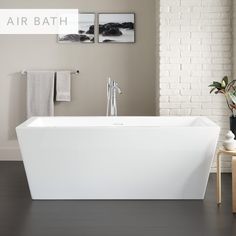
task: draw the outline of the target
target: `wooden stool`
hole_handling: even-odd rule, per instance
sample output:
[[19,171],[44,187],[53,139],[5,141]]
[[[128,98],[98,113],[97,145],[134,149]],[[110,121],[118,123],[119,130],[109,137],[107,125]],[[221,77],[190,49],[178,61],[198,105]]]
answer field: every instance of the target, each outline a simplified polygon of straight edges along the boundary
[[224,154],[232,157],[232,212],[235,213],[236,213],[236,150],[232,151],[228,151],[223,148],[220,148],[217,153],[217,204],[221,204],[221,154]]

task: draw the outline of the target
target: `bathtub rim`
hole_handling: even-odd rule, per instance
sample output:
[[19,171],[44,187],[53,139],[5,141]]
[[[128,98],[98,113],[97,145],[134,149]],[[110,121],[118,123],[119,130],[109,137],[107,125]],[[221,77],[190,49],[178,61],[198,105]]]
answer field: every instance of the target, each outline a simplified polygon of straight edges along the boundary
[[181,119],[179,118],[188,119],[192,119],[193,121],[199,119],[205,124],[203,125],[170,125],[171,126],[165,125],[126,125],[120,124],[122,125],[117,124],[99,125],[81,125],[63,126],[65,125],[50,126],[44,125],[46,126],[30,126],[30,123],[31,124],[39,118],[45,119],[62,118],[62,119],[67,118],[65,119],[72,118],[105,118],[108,116],[36,116],[28,119],[16,127],[16,130],[23,129],[69,129],[74,128],[72,129],[81,128],[123,128],[142,128],[192,128],[196,128],[200,129],[204,128],[215,128],[220,129],[220,126],[207,117],[203,116],[117,116],[120,118],[146,118],[148,123],[148,119],[153,118],[158,118],[165,119],[163,118],[174,119]]

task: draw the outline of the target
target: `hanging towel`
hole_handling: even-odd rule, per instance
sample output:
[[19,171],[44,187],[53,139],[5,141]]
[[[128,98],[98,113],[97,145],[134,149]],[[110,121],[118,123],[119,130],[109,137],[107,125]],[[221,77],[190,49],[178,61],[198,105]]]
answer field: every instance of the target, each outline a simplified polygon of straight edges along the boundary
[[51,71],[28,71],[27,74],[27,117],[29,118],[33,116],[53,116],[54,114],[54,82],[55,72]]
[[63,101],[67,102],[71,101],[71,72],[69,71],[60,71],[56,72],[56,101]]

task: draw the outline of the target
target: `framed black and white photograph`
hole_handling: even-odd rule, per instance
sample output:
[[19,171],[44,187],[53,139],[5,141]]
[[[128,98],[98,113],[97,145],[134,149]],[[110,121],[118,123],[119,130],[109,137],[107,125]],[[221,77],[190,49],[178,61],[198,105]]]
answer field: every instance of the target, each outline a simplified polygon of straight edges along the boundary
[[98,16],[99,31],[98,40],[99,43],[135,43],[135,14],[133,13],[99,13]]
[[62,35],[58,35],[58,42],[68,43],[71,42],[93,43],[95,42],[95,13],[79,13],[79,30],[78,34],[72,34]]

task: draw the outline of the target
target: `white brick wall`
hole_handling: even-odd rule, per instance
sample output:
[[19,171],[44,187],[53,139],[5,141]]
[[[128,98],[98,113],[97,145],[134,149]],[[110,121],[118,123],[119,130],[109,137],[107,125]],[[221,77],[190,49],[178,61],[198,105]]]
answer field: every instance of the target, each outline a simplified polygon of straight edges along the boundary
[[[161,115],[200,115],[207,116],[221,126],[221,130],[220,142],[224,137],[225,133],[229,128],[229,114],[223,97],[219,95],[210,95],[208,85],[214,80],[219,81],[225,74],[231,77],[232,71],[232,41],[231,10],[234,3],[230,0],[161,0],[157,7],[160,15],[159,23],[159,43],[158,52],[160,60],[160,67],[158,71],[159,82],[158,94],[161,96],[157,99],[159,103],[158,112]],[[230,171],[230,160],[226,158],[223,164],[224,171]],[[215,171],[215,162],[211,170]]]

